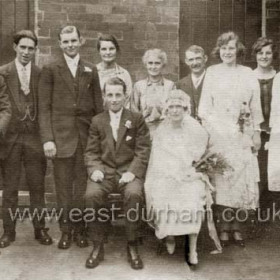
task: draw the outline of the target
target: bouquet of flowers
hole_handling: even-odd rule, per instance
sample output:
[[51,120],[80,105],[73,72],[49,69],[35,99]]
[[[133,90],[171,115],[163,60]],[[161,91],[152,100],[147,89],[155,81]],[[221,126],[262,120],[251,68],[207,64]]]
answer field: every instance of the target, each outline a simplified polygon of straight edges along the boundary
[[241,106],[239,118],[237,124],[238,122],[240,132],[244,133],[246,127],[250,126],[251,122],[251,117],[250,110],[248,106],[247,102],[243,102]]
[[196,171],[205,174],[209,176],[207,177],[211,177],[215,174],[219,174],[224,175],[226,171],[233,171],[233,169],[221,153],[213,152],[209,152],[211,151],[207,150],[200,160],[196,162],[193,162],[193,167],[195,167]]

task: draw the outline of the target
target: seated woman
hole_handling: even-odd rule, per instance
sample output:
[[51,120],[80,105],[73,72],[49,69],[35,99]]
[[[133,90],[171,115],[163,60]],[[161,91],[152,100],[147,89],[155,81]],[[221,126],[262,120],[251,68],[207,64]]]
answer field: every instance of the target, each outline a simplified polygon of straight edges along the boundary
[[128,71],[116,63],[117,56],[120,51],[120,47],[116,38],[113,35],[103,34],[98,38],[97,45],[97,49],[99,53],[100,57],[102,61],[96,65],[98,72],[101,90],[104,91],[104,84],[108,79],[113,77],[117,77],[121,79],[125,82],[127,90],[126,93],[126,106],[124,107],[129,107],[131,92],[132,94],[132,82],[131,77]]
[[[194,119],[190,115],[190,97],[181,90],[172,90],[166,100],[166,113],[167,117],[158,128],[154,135],[151,156],[146,177],[145,190],[149,222],[155,229],[155,233],[158,239],[165,238],[167,249],[170,254],[174,253],[175,247],[175,240],[174,236],[183,235],[189,235],[189,246],[188,263],[194,265],[198,263],[196,248],[198,235],[204,215],[204,207],[206,200],[207,190],[210,191],[208,181],[202,173],[198,173],[193,166],[193,162],[197,162],[205,152],[208,142],[208,135],[204,128]],[[215,235],[217,243],[219,243],[217,235]]]
[[146,51],[142,59],[143,63],[147,70],[148,77],[135,83],[132,97],[131,98],[131,110],[137,112],[141,112],[143,115],[148,126],[150,130],[151,138],[154,131],[163,119],[164,118],[163,111],[163,107],[168,94],[171,90],[175,88],[174,82],[163,77],[162,71],[167,63],[167,56],[165,52],[159,49],[151,49]]

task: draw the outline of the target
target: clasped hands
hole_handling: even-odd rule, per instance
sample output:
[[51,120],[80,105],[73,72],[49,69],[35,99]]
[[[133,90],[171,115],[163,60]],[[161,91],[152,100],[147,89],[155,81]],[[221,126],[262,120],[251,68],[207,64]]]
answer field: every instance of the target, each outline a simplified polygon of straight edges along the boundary
[[[123,173],[119,181],[119,184],[126,184],[131,182],[135,179],[135,175],[133,173],[129,172],[124,172],[126,173]],[[102,182],[104,179],[104,174],[103,172],[99,170],[96,170],[91,174],[90,179],[95,182]]]

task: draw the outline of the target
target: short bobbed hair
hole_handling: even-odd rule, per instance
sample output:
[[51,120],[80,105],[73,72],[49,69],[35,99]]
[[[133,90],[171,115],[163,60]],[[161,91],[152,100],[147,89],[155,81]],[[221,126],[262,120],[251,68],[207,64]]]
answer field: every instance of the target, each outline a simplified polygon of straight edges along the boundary
[[106,93],[106,86],[109,85],[119,85],[123,87],[123,91],[125,96],[127,92],[127,87],[125,83],[121,78],[117,77],[111,77],[113,78],[109,78],[104,84],[104,97]]
[[154,48],[156,49],[150,49],[145,52],[142,58],[142,61],[145,66],[146,66],[149,56],[154,55],[159,58],[162,62],[164,66],[167,64],[167,56],[166,52],[160,49]]
[[263,47],[270,46],[273,54],[273,59],[276,59],[278,56],[278,52],[277,47],[274,43],[273,40],[266,37],[259,37],[253,45],[252,48],[252,54],[253,58],[256,58],[256,54],[261,51]]
[[220,58],[220,48],[224,45],[228,44],[230,41],[235,40],[236,42],[237,53],[236,56],[239,60],[241,58],[245,55],[246,49],[245,47],[240,40],[239,36],[234,32],[233,31],[229,31],[220,35],[217,40],[216,45],[212,52],[212,56],[215,58],[221,59]]
[[172,104],[176,104],[181,105],[184,109],[184,111],[188,112],[190,115],[191,109],[191,104],[189,95],[184,92],[183,90],[179,89],[173,89],[175,90],[171,90],[168,95],[165,103],[164,110],[164,111],[167,116],[169,106]]
[[34,41],[36,47],[38,44],[38,39],[34,32],[30,30],[22,30],[18,32],[13,36],[13,43],[17,46],[20,41],[20,40],[24,38],[28,38]]
[[112,42],[114,45],[118,53],[120,51],[120,47],[118,42],[116,38],[113,35],[109,34],[100,34],[97,41],[97,49],[99,53],[101,46],[101,41],[105,41]]

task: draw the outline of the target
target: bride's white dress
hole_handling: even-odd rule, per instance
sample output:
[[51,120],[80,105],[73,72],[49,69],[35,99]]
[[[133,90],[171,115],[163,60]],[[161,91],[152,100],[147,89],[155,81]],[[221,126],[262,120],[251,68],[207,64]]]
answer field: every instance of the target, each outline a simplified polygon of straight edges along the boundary
[[145,189],[147,208],[150,224],[154,225],[156,236],[161,239],[169,235],[176,235],[193,234],[199,232],[204,214],[204,208],[206,196],[206,186],[199,173],[196,173],[192,165],[193,161],[198,161],[205,152],[208,142],[208,135],[204,128],[194,119],[190,116],[186,116],[180,128],[173,128],[166,119],[158,128],[154,136],[151,155],[146,178]]

